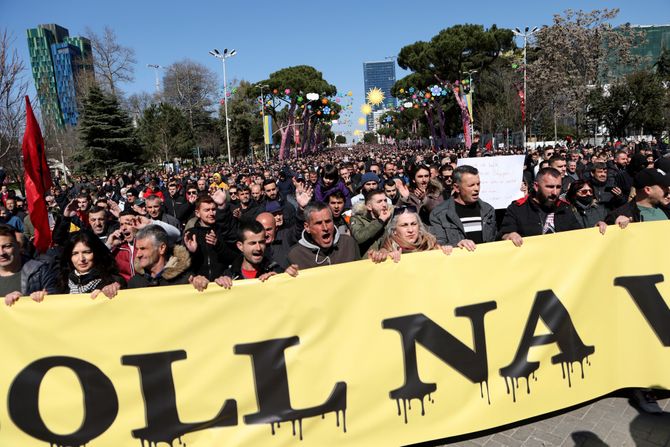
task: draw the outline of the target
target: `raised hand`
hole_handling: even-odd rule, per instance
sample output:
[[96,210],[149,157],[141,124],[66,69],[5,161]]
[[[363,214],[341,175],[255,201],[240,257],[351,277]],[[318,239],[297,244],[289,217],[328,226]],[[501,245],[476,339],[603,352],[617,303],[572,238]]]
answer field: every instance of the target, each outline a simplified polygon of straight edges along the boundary
[[301,209],[307,206],[311,200],[313,196],[313,188],[309,185],[304,186],[300,184],[296,189],[296,200]]

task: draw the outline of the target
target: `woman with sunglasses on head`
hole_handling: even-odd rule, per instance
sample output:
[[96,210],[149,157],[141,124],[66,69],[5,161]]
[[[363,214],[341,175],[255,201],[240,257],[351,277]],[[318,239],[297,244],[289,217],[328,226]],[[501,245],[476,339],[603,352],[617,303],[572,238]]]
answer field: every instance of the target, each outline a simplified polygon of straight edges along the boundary
[[60,264],[60,277],[59,288],[63,293],[76,294],[89,294],[91,298],[96,298],[101,292],[108,298],[114,298],[120,289],[125,288],[126,282],[118,273],[116,263],[109,250],[99,238],[89,231],[81,231],[72,234],[64,246]]
[[387,228],[387,231],[385,236],[376,247],[371,248],[368,252],[369,259],[376,263],[382,262],[389,257],[396,262],[399,261],[402,253],[409,253],[427,251],[437,249],[441,249],[445,254],[449,255],[453,249],[451,245],[440,246],[435,237],[427,230],[419,217],[416,207],[412,205],[405,205],[395,209],[394,214]]

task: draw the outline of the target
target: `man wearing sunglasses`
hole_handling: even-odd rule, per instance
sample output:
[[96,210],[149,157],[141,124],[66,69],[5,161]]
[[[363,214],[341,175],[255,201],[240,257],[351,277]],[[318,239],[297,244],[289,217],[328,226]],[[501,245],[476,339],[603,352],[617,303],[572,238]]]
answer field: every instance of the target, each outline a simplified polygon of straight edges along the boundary
[[480,179],[478,170],[472,166],[464,165],[456,168],[453,173],[453,196],[449,198],[434,208],[430,215],[431,231],[436,237],[440,246],[450,245],[465,249],[469,251],[474,251],[478,243],[491,242],[495,240],[497,232],[495,216],[495,209],[489,204],[480,199]]

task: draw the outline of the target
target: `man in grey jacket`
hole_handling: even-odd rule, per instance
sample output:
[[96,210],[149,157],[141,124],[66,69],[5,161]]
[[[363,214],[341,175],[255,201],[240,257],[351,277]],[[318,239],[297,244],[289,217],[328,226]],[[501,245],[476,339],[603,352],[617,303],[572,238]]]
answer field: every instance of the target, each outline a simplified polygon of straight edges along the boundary
[[489,204],[479,199],[480,185],[479,171],[475,168],[466,164],[455,168],[453,175],[453,196],[443,202],[433,209],[430,215],[431,230],[436,237],[439,245],[451,245],[471,251],[475,250],[476,244],[495,241],[497,231],[495,215],[495,209]]

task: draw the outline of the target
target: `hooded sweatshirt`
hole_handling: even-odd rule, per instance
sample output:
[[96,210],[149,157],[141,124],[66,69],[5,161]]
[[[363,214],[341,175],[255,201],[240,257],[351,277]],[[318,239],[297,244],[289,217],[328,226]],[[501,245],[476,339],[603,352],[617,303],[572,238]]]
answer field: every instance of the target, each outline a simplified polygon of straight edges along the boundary
[[360,254],[358,245],[351,236],[340,234],[336,228],[333,239],[333,243],[330,248],[325,249],[315,244],[309,233],[303,230],[301,238],[288,254],[289,264],[297,264],[300,270],[327,265],[331,265],[360,260]]

